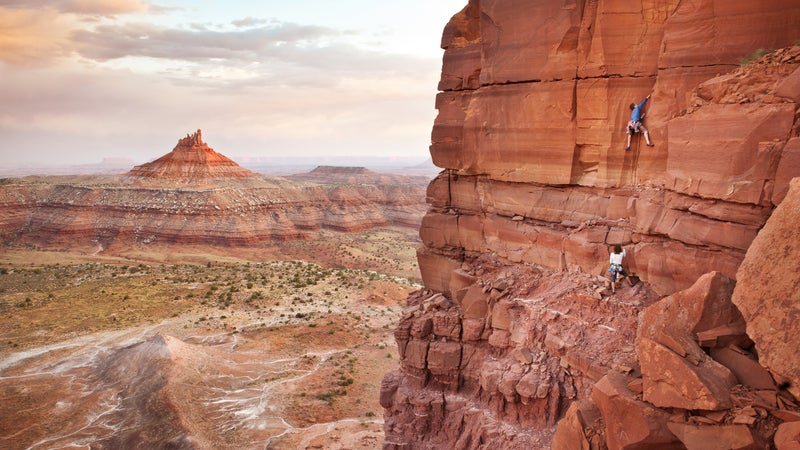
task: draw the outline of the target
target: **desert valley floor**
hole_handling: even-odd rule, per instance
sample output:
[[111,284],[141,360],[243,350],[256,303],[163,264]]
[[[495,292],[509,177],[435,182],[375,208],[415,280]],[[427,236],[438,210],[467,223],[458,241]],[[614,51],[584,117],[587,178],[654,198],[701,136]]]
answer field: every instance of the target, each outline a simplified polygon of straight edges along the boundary
[[380,448],[383,441],[382,410],[378,399],[382,376],[399,365],[392,333],[409,292],[420,288],[415,249],[419,239],[414,229],[386,228],[354,233],[323,232],[311,240],[286,242],[269,249],[134,246],[82,252],[53,252],[21,247],[1,250],[0,260],[0,448],[115,448],[146,443],[152,448]]

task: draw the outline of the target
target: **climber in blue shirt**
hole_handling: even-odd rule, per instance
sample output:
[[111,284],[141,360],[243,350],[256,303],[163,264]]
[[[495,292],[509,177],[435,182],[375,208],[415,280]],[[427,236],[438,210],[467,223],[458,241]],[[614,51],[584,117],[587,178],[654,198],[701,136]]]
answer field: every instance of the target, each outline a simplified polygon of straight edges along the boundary
[[655,145],[650,142],[649,132],[642,122],[644,115],[642,109],[649,99],[651,95],[647,95],[637,106],[634,102],[630,104],[630,108],[632,111],[630,120],[626,128],[627,138],[627,144],[625,149],[626,151],[630,149],[631,141],[631,136],[635,133],[640,132],[644,134],[647,146],[652,147]]

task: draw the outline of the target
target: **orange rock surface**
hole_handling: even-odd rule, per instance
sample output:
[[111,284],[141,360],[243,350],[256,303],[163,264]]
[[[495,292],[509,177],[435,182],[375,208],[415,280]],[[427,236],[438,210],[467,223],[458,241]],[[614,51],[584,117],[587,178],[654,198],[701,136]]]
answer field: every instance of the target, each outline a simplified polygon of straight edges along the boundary
[[[442,45],[446,49],[436,105],[439,112],[433,127],[431,152],[434,163],[445,170],[433,185],[432,205],[421,234],[432,250],[455,245],[470,251],[497,251],[522,261],[558,268],[562,262],[598,274],[601,257],[614,242],[631,246],[633,270],[664,295],[687,287],[699,276],[715,269],[732,278],[750,242],[785,192],[789,178],[798,173],[797,150],[798,69],[800,49],[795,46],[769,55],[746,67],[739,64],[760,49],[791,45],[796,38],[792,24],[800,23],[800,6],[790,1],[770,1],[765,4],[705,0],[699,3],[546,1],[527,4],[474,0],[445,27]],[[652,93],[644,114],[656,147],[648,148],[637,136],[630,152],[623,151],[629,103],[637,101]],[[430,235],[440,214],[458,214],[458,224],[435,234],[450,241],[438,242]],[[575,227],[595,228],[594,236],[575,236]],[[538,250],[514,250],[535,245]]]
[[[775,210],[796,211],[799,203],[788,186],[800,173],[800,48],[797,44],[800,4],[791,0],[666,2],[645,0],[634,2],[473,0],[446,25],[441,45],[445,49],[430,150],[433,162],[444,170],[428,187],[429,209],[420,227],[419,267],[427,290],[414,295],[396,333],[402,369],[385,377],[384,395],[386,448],[550,448],[577,449],[700,448],[712,441],[722,448],[764,448],[778,442],[777,424],[796,413],[798,393],[785,388],[799,385],[795,373],[800,361],[782,345],[795,327],[789,307],[794,248],[780,243],[790,226],[772,232],[766,224]],[[756,265],[764,264],[777,249],[786,249],[771,274],[775,287],[756,294],[730,302],[737,281],[758,292]],[[625,150],[629,105],[650,95],[644,117],[654,148],[635,135],[630,150]],[[624,263],[633,280],[620,282],[615,295],[605,288],[609,250],[615,244],[627,249]],[[460,334],[436,334],[427,324],[444,315]],[[751,255],[759,238],[765,245]]]
[[224,178],[241,178],[258,176],[254,172],[244,169],[235,162],[221,154],[216,152],[203,141],[201,129],[197,132],[180,139],[173,151],[151,162],[134,167],[127,175],[136,177],[166,179],[174,182],[189,183],[196,183],[207,179]]

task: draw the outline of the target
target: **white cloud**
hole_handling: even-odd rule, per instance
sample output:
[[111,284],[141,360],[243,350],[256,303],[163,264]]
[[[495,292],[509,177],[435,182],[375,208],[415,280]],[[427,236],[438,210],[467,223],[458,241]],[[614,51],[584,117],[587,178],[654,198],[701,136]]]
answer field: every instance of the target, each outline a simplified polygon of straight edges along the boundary
[[[256,155],[278,151],[299,155],[327,154],[418,154],[425,159],[435,110],[433,105],[441,62],[441,51],[386,50],[384,39],[375,29],[286,21],[254,11],[238,15],[239,19],[199,16],[187,7],[166,9],[133,1],[73,1],[39,2],[55,6],[34,8],[36,1],[14,2],[0,12],[0,103],[16,106],[0,116],[0,154],[5,163],[69,158],[68,163],[96,162],[107,156],[129,157],[142,162],[169,151],[178,137],[202,127],[211,146],[232,155]],[[444,21],[434,33],[440,36]],[[175,21],[175,16],[192,20]]]

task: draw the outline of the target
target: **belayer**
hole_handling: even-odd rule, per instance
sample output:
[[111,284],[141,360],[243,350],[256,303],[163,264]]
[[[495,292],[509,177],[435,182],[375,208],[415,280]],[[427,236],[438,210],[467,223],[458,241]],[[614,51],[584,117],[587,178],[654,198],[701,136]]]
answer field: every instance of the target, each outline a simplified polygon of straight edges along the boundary
[[642,109],[649,99],[651,95],[647,95],[638,105],[631,103],[629,108],[632,110],[630,120],[626,128],[627,138],[627,144],[625,148],[626,152],[630,149],[631,141],[631,136],[635,133],[642,132],[644,135],[647,147],[652,147],[655,145],[650,142],[649,132],[642,122],[644,115]]
[[[611,285],[612,293],[615,293],[616,287],[616,282],[628,277],[627,271],[622,267],[622,262],[627,252],[619,245],[614,245],[612,252],[609,258],[610,265],[607,271],[610,273],[611,279]],[[630,279],[628,279],[629,283],[633,285]]]

